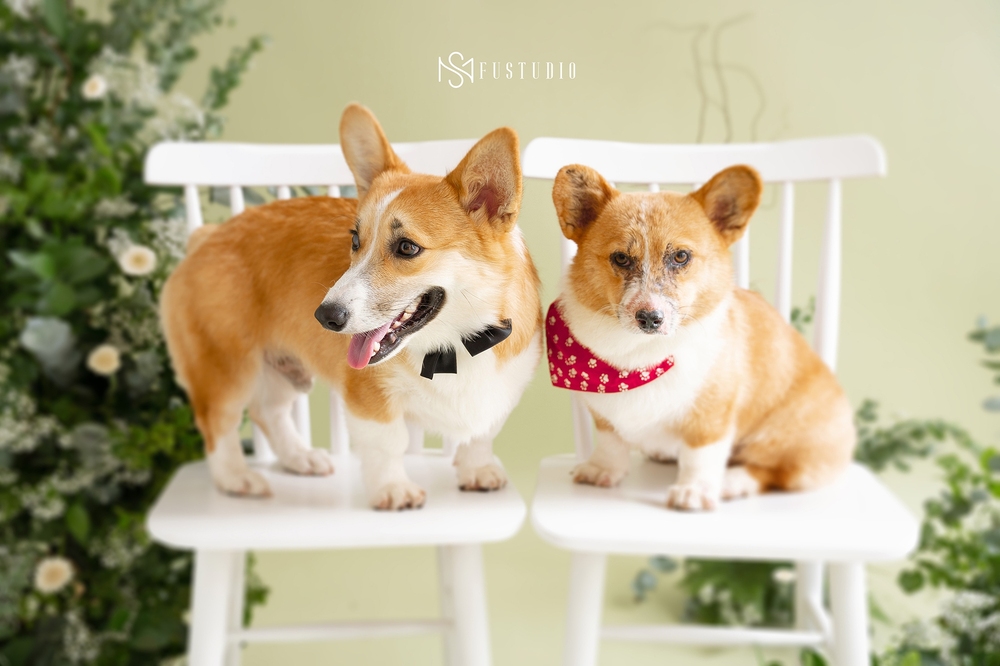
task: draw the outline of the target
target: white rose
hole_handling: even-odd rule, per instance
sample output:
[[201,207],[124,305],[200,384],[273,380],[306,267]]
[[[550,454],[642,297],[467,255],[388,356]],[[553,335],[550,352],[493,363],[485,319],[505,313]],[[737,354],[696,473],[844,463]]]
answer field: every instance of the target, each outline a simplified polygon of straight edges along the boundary
[[67,559],[60,556],[47,557],[40,561],[36,568],[34,582],[36,589],[43,593],[48,594],[56,593],[72,580],[73,576],[72,564]]
[[106,95],[108,88],[107,80],[102,76],[98,74],[93,74],[83,83],[82,90],[82,94],[85,99],[90,100],[97,100],[102,98]]
[[92,350],[88,356],[86,362],[89,369],[98,375],[107,376],[113,375],[120,368],[121,362],[120,352],[113,346],[109,344],[102,344]]
[[157,260],[155,253],[150,248],[140,245],[133,245],[121,253],[117,258],[119,264],[123,272],[132,276],[141,276],[149,274],[156,268]]

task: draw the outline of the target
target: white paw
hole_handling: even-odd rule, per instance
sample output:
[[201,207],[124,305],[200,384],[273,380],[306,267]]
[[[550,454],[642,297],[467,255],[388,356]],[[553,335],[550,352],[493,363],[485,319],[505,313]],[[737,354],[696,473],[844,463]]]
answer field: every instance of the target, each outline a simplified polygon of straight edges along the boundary
[[723,500],[729,500],[759,494],[761,489],[760,482],[756,479],[742,466],[736,466],[727,468],[723,481],[721,496]]
[[692,483],[676,484],[668,489],[666,504],[670,508],[693,511],[708,510],[715,510],[720,500],[720,489],[713,484],[703,481],[696,481]]
[[410,481],[403,481],[385,484],[376,492],[371,502],[372,507],[379,510],[401,510],[422,507],[426,498],[426,494],[424,490]]
[[284,468],[292,472],[303,475],[327,476],[334,473],[334,466],[328,453],[321,449],[308,449],[300,448],[290,455],[286,455],[281,459],[281,463]]
[[216,486],[223,492],[233,495],[252,497],[269,497],[272,493],[269,485],[263,476],[243,464],[242,468],[229,468],[213,472],[212,476]]
[[507,476],[503,468],[494,462],[478,467],[459,466],[457,472],[460,489],[464,491],[487,491],[498,490],[507,485]]
[[571,472],[574,483],[593,485],[603,487],[611,487],[616,485],[625,477],[627,469],[609,469],[598,465],[592,462],[588,461],[575,466]]

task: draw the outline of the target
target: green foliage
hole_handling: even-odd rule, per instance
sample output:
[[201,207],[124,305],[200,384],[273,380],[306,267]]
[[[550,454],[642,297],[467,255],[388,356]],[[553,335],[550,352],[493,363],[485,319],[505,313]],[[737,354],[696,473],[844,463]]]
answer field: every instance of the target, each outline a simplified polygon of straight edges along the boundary
[[[161,139],[199,140],[215,134],[223,127],[219,113],[264,41],[258,36],[234,50],[224,67],[214,68],[203,106],[172,90],[185,65],[197,56],[192,40],[222,24],[221,0],[114,0],[108,21],[93,20],[67,0],[5,0],[0,3],[0,302],[4,315],[0,320],[0,664],[150,664],[184,652],[192,557],[151,543],[144,529],[146,512],[178,464],[200,457],[201,444],[182,390],[174,383],[155,308],[165,277],[183,254],[184,229],[177,192],[148,187],[142,179],[143,158],[150,144]],[[266,598],[266,590],[251,570],[247,590],[247,614]],[[64,571],[52,584],[35,578],[43,563]]]

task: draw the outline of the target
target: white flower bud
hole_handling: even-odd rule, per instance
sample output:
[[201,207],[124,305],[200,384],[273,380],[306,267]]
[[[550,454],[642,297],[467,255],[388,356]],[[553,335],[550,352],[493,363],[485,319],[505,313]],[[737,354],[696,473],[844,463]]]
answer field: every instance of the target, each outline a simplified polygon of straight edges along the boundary
[[155,253],[150,248],[140,245],[134,245],[129,247],[117,257],[118,262],[123,272],[132,276],[141,276],[149,274],[156,268],[157,260]]
[[96,374],[104,376],[109,376],[117,372],[121,364],[121,359],[119,350],[110,344],[102,344],[92,350],[88,356],[86,362],[89,369]]
[[67,559],[60,556],[43,558],[36,567],[34,584],[37,590],[46,594],[56,593],[71,581],[73,577],[73,570],[72,565]]
[[81,92],[84,98],[88,100],[97,100],[102,98],[107,94],[108,88],[107,80],[102,76],[98,74],[93,74],[84,81]]

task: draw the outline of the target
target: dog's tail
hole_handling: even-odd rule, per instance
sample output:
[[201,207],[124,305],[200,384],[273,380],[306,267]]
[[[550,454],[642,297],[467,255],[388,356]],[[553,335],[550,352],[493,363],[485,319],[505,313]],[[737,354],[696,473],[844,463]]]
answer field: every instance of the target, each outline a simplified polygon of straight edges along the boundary
[[201,226],[194,230],[188,238],[186,249],[188,254],[190,254],[203,244],[205,240],[217,230],[219,225],[215,224]]

